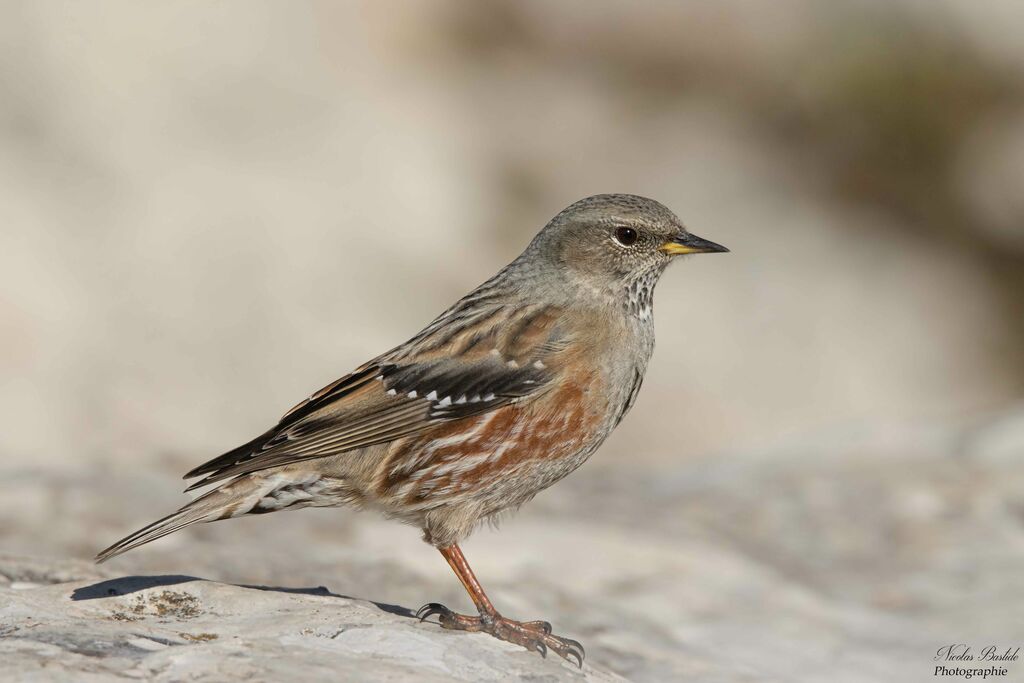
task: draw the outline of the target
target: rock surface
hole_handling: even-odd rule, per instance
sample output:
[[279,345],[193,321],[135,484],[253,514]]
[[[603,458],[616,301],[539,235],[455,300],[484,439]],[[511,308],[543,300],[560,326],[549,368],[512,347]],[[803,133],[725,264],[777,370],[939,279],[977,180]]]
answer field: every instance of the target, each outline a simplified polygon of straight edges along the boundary
[[[585,665],[582,671],[556,658],[545,659],[484,635],[450,633],[431,623],[419,623],[406,608],[343,597],[321,588],[291,589],[223,584],[187,576],[157,576],[94,580],[99,572],[76,564],[59,565],[2,558],[0,572],[8,581],[0,590],[0,652],[5,680],[67,681],[99,681],[132,678],[155,681],[303,680],[308,681],[368,680],[487,681],[515,679],[539,681],[572,680],[602,682],[623,680],[619,676]],[[94,579],[66,580],[92,574]]]
[[[403,680],[414,674],[421,680],[598,680],[756,682],[932,680],[935,652],[951,643],[1005,647],[1024,645],[1024,524],[1023,406],[968,426],[904,425],[804,439],[777,450],[728,454],[653,471],[590,464],[538,498],[495,532],[480,530],[465,546],[468,558],[498,608],[512,618],[550,620],[556,632],[580,640],[588,650],[583,672],[552,656],[546,659],[477,634],[452,633],[410,618],[411,611],[432,600],[466,612],[470,602],[442,559],[408,527],[344,510],[307,510],[202,525],[159,541],[98,567],[86,559],[109,542],[180,504],[171,472],[114,472],[83,468],[0,471],[0,600],[0,660],[17,680],[106,680],[127,675],[156,680]],[[1008,662],[1010,678],[1024,676],[1020,664]]]

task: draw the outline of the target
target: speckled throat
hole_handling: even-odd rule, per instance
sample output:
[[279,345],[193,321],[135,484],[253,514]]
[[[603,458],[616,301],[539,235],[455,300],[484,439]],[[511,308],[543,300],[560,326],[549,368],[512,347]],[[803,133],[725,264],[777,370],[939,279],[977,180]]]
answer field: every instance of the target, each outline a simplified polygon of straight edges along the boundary
[[654,288],[662,273],[665,268],[656,268],[645,272],[628,283],[626,287],[626,296],[624,300],[625,309],[627,313],[641,320],[648,320],[652,318],[653,312],[653,300]]

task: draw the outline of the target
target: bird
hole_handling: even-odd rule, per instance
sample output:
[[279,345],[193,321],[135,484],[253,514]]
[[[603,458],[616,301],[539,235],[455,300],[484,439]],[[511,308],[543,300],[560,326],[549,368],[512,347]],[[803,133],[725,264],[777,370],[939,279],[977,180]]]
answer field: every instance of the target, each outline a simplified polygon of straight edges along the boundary
[[175,512],[118,541],[96,555],[97,563],[197,523],[309,507],[367,508],[421,529],[423,540],[438,549],[468,593],[478,614],[461,615],[438,603],[427,603],[416,613],[421,621],[436,615],[442,628],[484,633],[546,656],[549,650],[582,667],[585,651],[578,641],[553,634],[547,621],[516,621],[502,615],[492,604],[459,546],[479,526],[517,508],[579,467],[596,451],[634,405],[654,347],[653,295],[655,286],[670,263],[684,255],[730,251],[725,247],[690,233],[670,209],[654,200],[632,194],[600,194],[581,199],[556,214],[512,262],[450,307],[409,340],[367,362],[293,406],[271,430],[189,471],[183,479],[197,479],[185,491],[214,486]]

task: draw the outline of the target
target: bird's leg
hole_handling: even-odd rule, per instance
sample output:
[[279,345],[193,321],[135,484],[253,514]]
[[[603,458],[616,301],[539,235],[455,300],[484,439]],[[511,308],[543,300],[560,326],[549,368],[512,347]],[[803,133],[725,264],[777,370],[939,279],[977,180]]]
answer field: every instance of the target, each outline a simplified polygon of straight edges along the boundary
[[518,622],[501,616],[490,601],[457,544],[439,549],[469,594],[480,616],[469,616],[456,613],[437,603],[426,604],[416,613],[421,621],[432,615],[438,615],[440,623],[445,629],[485,632],[501,640],[518,644],[529,650],[539,652],[543,657],[549,649],[566,659],[574,658],[581,668],[585,654],[582,645],[574,640],[553,635],[550,624],[545,621]]

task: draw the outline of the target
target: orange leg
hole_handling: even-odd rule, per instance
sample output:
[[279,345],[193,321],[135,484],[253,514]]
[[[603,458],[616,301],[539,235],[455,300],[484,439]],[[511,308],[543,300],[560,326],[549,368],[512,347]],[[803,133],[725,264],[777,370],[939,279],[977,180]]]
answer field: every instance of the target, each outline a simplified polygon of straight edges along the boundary
[[445,629],[485,632],[501,640],[515,643],[544,656],[549,649],[566,659],[574,658],[581,668],[585,654],[582,645],[574,640],[553,635],[550,623],[543,621],[519,622],[501,616],[490,601],[457,544],[439,549],[470,596],[479,613],[476,617],[458,614],[437,603],[426,604],[416,613],[421,621],[432,615],[438,615],[440,623]]

